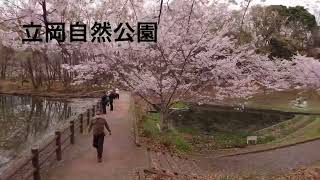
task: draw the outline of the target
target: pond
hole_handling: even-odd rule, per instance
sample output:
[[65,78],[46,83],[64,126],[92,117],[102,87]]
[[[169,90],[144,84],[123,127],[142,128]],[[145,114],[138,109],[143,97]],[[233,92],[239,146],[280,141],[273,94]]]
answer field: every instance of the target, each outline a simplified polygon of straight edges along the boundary
[[0,95],[0,172],[5,168],[14,157],[29,149],[33,145],[39,143],[49,136],[53,134],[56,129],[65,125],[69,120],[74,118],[89,107],[91,107],[96,101],[90,98],[84,99],[56,99],[39,97]]
[[263,110],[248,108],[243,109],[227,106],[205,105],[191,105],[189,110],[181,111],[176,112],[172,117],[174,126],[180,128],[191,128],[199,130],[205,134],[209,134],[217,132],[253,132],[273,125],[292,118],[294,117],[294,114],[285,112],[270,110]]

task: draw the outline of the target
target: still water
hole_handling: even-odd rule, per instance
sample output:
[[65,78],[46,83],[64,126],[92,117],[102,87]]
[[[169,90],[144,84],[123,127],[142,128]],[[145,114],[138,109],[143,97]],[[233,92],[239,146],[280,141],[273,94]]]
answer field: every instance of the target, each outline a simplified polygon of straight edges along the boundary
[[83,99],[56,99],[39,97],[23,96],[14,96],[0,95],[0,173],[9,163],[15,157],[24,152],[32,146],[42,141],[47,137],[53,134],[55,130],[67,124],[69,120],[74,118],[82,112],[96,103],[96,100],[91,98]]
[[216,132],[252,132],[274,125],[286,120],[290,119],[294,117],[294,113],[289,113],[278,111],[270,110],[254,109],[250,108],[242,109],[235,108],[228,106],[202,105],[192,105],[190,109],[185,111],[176,112],[172,117],[173,121],[173,125],[176,127],[180,127],[197,129],[204,133],[208,134]]

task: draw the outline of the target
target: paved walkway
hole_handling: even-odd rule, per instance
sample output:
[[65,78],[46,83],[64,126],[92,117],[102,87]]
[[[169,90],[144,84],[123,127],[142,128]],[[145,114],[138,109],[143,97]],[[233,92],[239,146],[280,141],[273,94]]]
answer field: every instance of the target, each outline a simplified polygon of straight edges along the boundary
[[218,158],[206,158],[202,157],[200,161],[199,166],[206,171],[217,172],[224,174],[245,173],[258,174],[265,175],[284,172],[294,169],[303,167],[304,166],[308,166],[313,164],[320,160],[320,156],[319,152],[320,146],[320,140],[318,140],[293,146],[264,152],[249,154]]
[[[120,100],[115,100],[115,111],[112,112],[108,111],[108,122],[112,131],[112,136],[106,136],[105,139],[103,163],[97,163],[95,150],[92,146],[92,135],[84,135],[76,136],[76,144],[63,153],[63,161],[58,163],[47,172],[42,175],[44,180],[129,180],[137,168],[147,168],[147,163],[146,152],[142,148],[140,149],[135,146],[132,130],[133,125],[129,117],[129,112],[130,98],[129,94],[121,94]],[[198,159],[198,165],[200,169],[209,173],[229,174],[240,173],[252,173],[265,174],[281,172],[311,164],[320,160],[319,150],[320,148],[320,140],[302,144],[294,146],[265,152],[221,158],[207,158],[203,157]]]
[[106,135],[105,139],[103,159],[103,163],[97,163],[96,155],[96,151],[92,146],[92,135],[79,135],[76,140],[76,145],[72,146],[63,156],[64,161],[49,170],[48,173],[43,175],[43,180],[128,180],[138,167],[146,167],[147,161],[144,150],[136,147],[134,141],[132,130],[133,125],[129,117],[129,112],[130,98],[129,94],[122,93],[119,100],[116,100],[114,104],[114,112],[107,111],[107,119],[112,131],[112,136]]

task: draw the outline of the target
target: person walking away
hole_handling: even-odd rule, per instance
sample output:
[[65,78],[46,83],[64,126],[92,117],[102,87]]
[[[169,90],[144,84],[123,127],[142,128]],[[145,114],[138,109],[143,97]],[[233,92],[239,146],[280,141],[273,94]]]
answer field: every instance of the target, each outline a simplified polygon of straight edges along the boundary
[[114,91],[110,92],[109,97],[110,107],[110,111],[113,111],[113,101],[115,98],[115,96],[113,92]]
[[119,89],[117,87],[115,91],[116,97],[118,100],[119,98]]
[[98,162],[102,162],[103,147],[104,143],[104,138],[105,134],[104,129],[105,127],[108,131],[110,136],[111,135],[111,131],[109,126],[106,120],[102,114],[101,115],[101,111],[97,111],[97,113],[95,117],[92,120],[89,127],[89,133],[93,127],[93,145],[96,149],[97,151],[97,156]]
[[110,105],[109,104],[109,97],[107,93],[106,92],[105,90],[104,93],[104,94],[101,98],[101,105],[103,114],[106,114],[106,106]]

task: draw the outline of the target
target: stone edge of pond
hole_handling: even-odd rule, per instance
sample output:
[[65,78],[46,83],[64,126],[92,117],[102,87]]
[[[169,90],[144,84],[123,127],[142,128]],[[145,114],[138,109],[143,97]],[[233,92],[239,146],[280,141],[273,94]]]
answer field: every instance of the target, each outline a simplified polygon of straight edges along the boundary
[[[263,111],[273,113],[278,113],[302,115],[320,115],[320,112],[310,111],[302,111],[286,110],[274,108],[269,109],[265,108],[253,107],[249,106],[245,106],[243,107],[245,111]],[[200,104],[200,105],[195,102],[191,102],[187,102],[192,106],[207,107],[224,108],[232,109],[239,108],[239,106],[232,105],[224,103],[214,103],[212,102]]]
[[221,155],[216,156],[213,158],[218,158],[229,157],[243,155],[259,153],[269,151],[271,151],[284,148],[291,147],[297,145],[311,142],[315,141],[320,140],[320,137],[316,137],[318,138],[314,138],[303,141],[298,142],[290,144],[281,145],[277,146],[272,146],[261,149],[248,151],[244,152],[237,152]]

